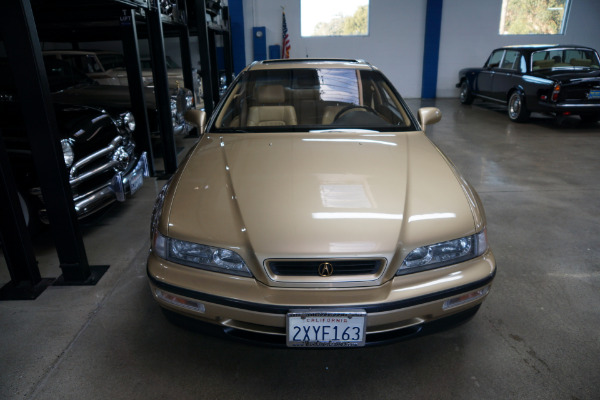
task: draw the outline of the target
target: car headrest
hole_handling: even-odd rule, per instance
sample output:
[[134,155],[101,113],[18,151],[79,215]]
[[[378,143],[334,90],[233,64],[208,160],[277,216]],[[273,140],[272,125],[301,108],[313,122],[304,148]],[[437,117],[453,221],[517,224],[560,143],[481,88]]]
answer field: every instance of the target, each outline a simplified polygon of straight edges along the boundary
[[257,97],[258,103],[263,104],[279,104],[284,103],[285,99],[285,94],[284,89],[282,85],[266,85],[258,87],[257,92]]

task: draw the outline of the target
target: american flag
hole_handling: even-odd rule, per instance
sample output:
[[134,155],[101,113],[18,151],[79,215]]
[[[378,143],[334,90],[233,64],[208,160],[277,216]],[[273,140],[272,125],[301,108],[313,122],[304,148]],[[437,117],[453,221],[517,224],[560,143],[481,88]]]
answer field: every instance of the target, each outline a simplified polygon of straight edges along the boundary
[[282,55],[282,59],[286,59],[290,57],[290,51],[291,47],[290,42],[287,26],[285,14],[285,12],[283,12],[282,29],[283,36]]

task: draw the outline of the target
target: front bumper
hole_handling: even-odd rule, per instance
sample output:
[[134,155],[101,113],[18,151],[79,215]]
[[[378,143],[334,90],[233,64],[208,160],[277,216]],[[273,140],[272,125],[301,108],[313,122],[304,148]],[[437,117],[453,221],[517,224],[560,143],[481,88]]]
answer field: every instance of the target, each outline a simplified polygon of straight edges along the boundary
[[[125,201],[127,196],[133,195],[143,183],[144,177],[149,177],[149,171],[147,158],[147,154],[145,151],[141,156],[132,163],[133,168],[129,169],[125,174],[121,172],[115,174],[111,180],[89,192],[74,197],[75,210],[79,220],[95,213],[108,206],[116,201]],[[46,209],[40,209],[40,218],[44,223],[48,223],[47,213]]]
[[[366,345],[387,341],[422,332],[424,327],[434,323],[438,324],[475,312],[486,296],[496,272],[495,261],[492,252],[487,252],[484,256],[459,264],[434,270],[398,277],[380,286],[372,287],[303,289],[266,286],[252,278],[244,278],[200,270],[171,263],[150,254],[147,266],[150,286],[155,299],[164,309],[216,326],[229,335],[267,343],[286,344],[286,314],[292,310],[308,308],[312,310],[362,309],[367,312]],[[474,300],[451,308],[445,307],[447,301],[481,289],[484,294]],[[188,307],[194,303],[199,307]]]

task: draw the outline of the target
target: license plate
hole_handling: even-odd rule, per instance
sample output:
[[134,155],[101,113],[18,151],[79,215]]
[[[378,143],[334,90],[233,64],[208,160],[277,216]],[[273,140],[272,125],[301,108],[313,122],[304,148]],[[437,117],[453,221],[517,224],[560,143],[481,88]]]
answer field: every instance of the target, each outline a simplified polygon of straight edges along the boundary
[[363,310],[334,310],[330,311],[300,310],[294,310],[287,313],[287,343],[288,347],[360,347],[365,345],[366,333],[366,312]]
[[130,194],[132,195],[142,186],[143,182],[143,174],[141,173],[135,173],[130,176]]
[[588,95],[588,99],[600,99],[600,89],[591,89]]

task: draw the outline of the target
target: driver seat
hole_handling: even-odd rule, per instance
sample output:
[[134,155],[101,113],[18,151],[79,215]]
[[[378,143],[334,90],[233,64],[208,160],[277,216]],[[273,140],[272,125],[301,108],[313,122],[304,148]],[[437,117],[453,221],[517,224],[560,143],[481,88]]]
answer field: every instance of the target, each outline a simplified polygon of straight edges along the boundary
[[282,104],[285,102],[285,93],[282,85],[265,85],[257,88],[256,98],[258,104],[249,108],[248,113],[247,126],[276,126],[297,125],[297,118],[294,106]]
[[339,111],[341,111],[344,107],[343,105],[340,105],[336,106],[329,106],[325,107],[322,118],[322,123],[323,125],[327,125],[331,124],[334,120],[335,117]]

